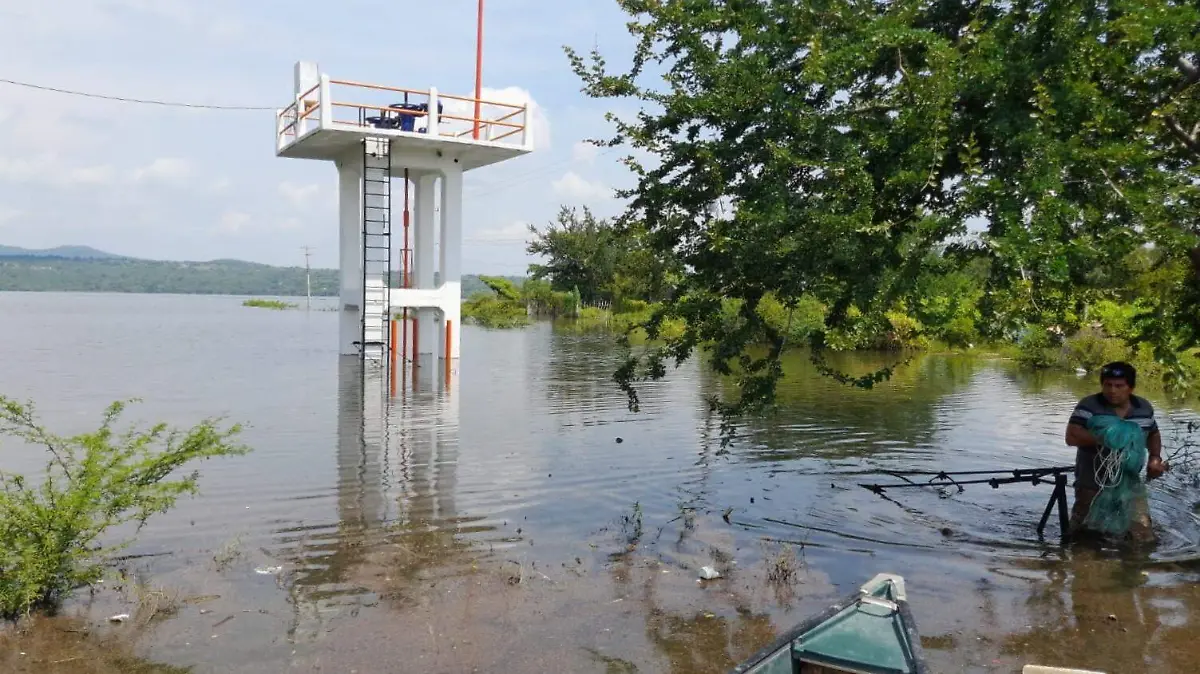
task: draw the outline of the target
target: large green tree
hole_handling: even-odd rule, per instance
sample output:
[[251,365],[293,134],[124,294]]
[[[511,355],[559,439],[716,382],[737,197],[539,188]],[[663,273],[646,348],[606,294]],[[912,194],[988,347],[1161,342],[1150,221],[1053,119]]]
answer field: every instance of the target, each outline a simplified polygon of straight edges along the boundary
[[527,252],[544,257],[544,263],[529,265],[530,276],[535,279],[547,279],[555,290],[567,292],[577,289],[583,302],[590,303],[602,300],[616,303],[629,299],[655,301],[665,297],[678,270],[673,256],[656,251],[647,242],[644,230],[639,221],[617,221],[607,218],[597,218],[585,205],[581,212],[563,205],[556,220],[542,231],[530,224],[531,238],[527,245]]
[[[1197,216],[1200,98],[1196,66],[1200,13],[1194,0],[978,0],[617,0],[638,43],[628,71],[611,72],[599,52],[586,61],[568,46],[567,53],[589,97],[637,100],[643,109],[631,120],[611,115],[616,134],[598,144],[628,144],[646,158],[629,157],[638,184],[620,195],[630,200],[626,218],[642,222],[654,251],[679,257],[685,269],[674,294],[647,328],[669,315],[687,319],[684,336],[625,365],[617,375],[636,405],[635,381],[664,376],[666,358],[686,359],[700,344],[711,343],[713,367],[741,377],[741,398],[724,407],[727,414],[748,411],[772,399],[785,339],[753,310],[767,292],[789,305],[808,294],[827,304],[829,330],[853,321],[882,322],[887,309],[912,299],[934,250],[963,266],[985,257],[989,274],[980,307],[984,324],[1070,325],[1087,301],[1118,292],[1136,249],[1151,243],[1182,270],[1161,296],[1142,299],[1156,320],[1144,322],[1140,337],[1157,343],[1161,359],[1196,343],[1200,220]],[[743,299],[737,329],[718,319],[721,298]],[[866,387],[889,376],[888,369],[853,378],[822,366],[825,373]],[[813,334],[813,358],[822,365],[822,332]]]
[[586,206],[581,213],[572,208],[562,206],[556,220],[540,232],[532,223],[529,227],[532,238],[527,244],[527,253],[544,257],[544,263],[530,265],[529,272],[532,279],[548,279],[555,290],[566,291],[577,289],[583,301],[589,303],[605,298],[604,287],[613,274],[619,257],[616,247],[619,242],[610,221],[595,217]]

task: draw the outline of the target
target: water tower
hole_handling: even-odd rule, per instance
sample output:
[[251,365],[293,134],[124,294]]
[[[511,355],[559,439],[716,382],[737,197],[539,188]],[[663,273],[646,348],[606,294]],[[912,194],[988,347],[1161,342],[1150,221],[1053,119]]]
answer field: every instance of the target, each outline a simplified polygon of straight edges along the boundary
[[[299,62],[295,65],[294,101],[276,113],[276,156],[331,161],[337,168],[339,189],[340,311],[339,353],[385,362],[393,345],[392,316],[400,318],[396,348],[421,364],[445,357],[447,368],[459,358],[461,319],[462,184],[464,171],[494,164],[533,151],[529,103],[500,102],[438,92],[435,88],[419,90],[329,78],[315,63]],[[400,232],[396,232],[393,210],[401,210]],[[393,191],[394,180],[404,185],[401,191]],[[410,185],[414,217],[410,222]]]

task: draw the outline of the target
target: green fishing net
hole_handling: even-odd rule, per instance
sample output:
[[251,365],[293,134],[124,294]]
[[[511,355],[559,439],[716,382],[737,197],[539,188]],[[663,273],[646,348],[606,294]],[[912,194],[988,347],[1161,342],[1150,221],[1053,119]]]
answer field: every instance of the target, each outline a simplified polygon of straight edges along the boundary
[[1148,453],[1143,432],[1136,423],[1111,415],[1094,415],[1087,421],[1087,427],[1100,443],[1095,479],[1100,491],[1093,501],[1084,523],[1085,528],[1119,537],[1128,532],[1139,500],[1146,498],[1147,490],[1141,475]]

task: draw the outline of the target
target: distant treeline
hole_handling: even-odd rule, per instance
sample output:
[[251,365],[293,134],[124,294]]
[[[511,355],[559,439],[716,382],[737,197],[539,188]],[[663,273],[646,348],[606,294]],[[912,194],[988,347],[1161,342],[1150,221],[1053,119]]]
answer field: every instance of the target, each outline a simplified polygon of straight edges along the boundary
[[[39,291],[257,295],[280,296],[304,296],[306,291],[305,269],[301,267],[280,267],[237,260],[217,260],[205,262],[186,262],[117,258],[86,259],[42,256],[0,256],[0,291]],[[338,288],[338,271],[330,269],[313,269],[311,275],[313,296],[334,296]],[[488,289],[475,275],[465,275],[462,282],[463,297]]]

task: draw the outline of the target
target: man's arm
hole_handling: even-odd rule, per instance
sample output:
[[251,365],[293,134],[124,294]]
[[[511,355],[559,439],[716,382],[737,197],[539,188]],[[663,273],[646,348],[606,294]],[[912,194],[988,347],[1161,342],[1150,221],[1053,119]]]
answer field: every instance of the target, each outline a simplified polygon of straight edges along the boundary
[[1076,423],[1073,421],[1068,423],[1065,438],[1066,445],[1084,448],[1094,448],[1098,443],[1097,439],[1083,426]]
[[1168,468],[1167,464],[1162,461],[1161,454],[1161,435],[1156,425],[1147,437],[1147,446],[1149,457],[1147,463],[1147,480],[1151,480],[1161,476]]
[[1084,406],[1083,400],[1073,411],[1068,421],[1065,437],[1065,444],[1081,448],[1094,448],[1098,443],[1097,439],[1086,428],[1087,421],[1093,413]]

